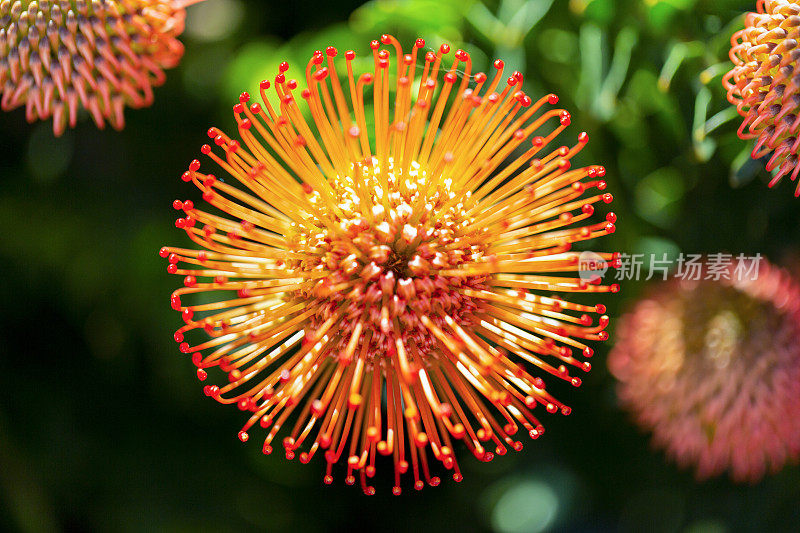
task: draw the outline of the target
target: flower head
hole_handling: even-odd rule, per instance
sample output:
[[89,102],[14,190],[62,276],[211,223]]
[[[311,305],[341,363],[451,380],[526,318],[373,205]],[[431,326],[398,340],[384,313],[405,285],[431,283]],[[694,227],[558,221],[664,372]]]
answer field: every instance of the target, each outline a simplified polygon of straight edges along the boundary
[[[735,66],[723,79],[723,84],[727,91],[729,101],[736,106],[739,113],[744,119],[738,131],[739,137],[743,139],[757,138],[752,154],[752,158],[760,158],[772,152],[766,167],[768,171],[775,171],[769,187],[776,185],[783,176],[791,172],[790,179],[795,181],[800,171],[800,77],[800,73],[796,72],[800,50],[797,46],[800,35],[800,4],[784,0],[757,0],[757,12],[749,12],[745,19],[745,28],[732,35],[730,57]],[[795,191],[795,196],[800,196],[800,181]]]
[[[186,213],[176,222],[201,249],[162,248],[170,272],[186,277],[170,301],[187,323],[175,333],[182,351],[192,356],[202,381],[213,366],[228,374],[228,384],[206,386],[205,392],[220,402],[236,404],[250,415],[239,435],[244,442],[258,424],[266,431],[263,452],[269,453],[280,434],[287,458],[308,462],[318,451],[327,460],[326,484],[333,481],[333,465],[343,459],[347,467],[346,483],[359,482],[368,494],[379,455],[391,456],[395,471],[394,493],[401,493],[401,475],[412,470],[416,489],[440,483],[430,472],[429,461],[436,459],[460,481],[454,446],[460,439],[481,461],[523,446],[516,436],[521,430],[535,439],[544,431],[534,411],[568,414],[571,410],[548,392],[540,373],[549,373],[578,387],[593,350],[585,342],[607,338],[604,305],[569,302],[553,292],[599,293],[618,289],[578,278],[579,253],[569,251],[573,243],[612,233],[615,217],[589,224],[596,203],[609,203],[601,167],[572,168],[570,160],[588,141],[583,133],[575,146],[542,150],[571,123],[568,112],[544,107],[558,102],[554,94],[534,101],[521,90],[523,76],[517,72],[504,79],[502,60],[494,63],[495,74],[473,73],[470,56],[460,49],[447,69],[449,46],[426,52],[421,38],[407,54],[391,35],[371,43],[374,69],[359,76],[353,75],[354,51],[344,52],[343,78],[339,75],[342,59],[335,47],[314,53],[305,70],[306,89],[287,77],[288,64],[282,63],[274,82],[262,81],[260,104],[244,92],[234,108],[240,142],[213,127],[208,132],[218,149],[205,144],[201,150],[225,171],[225,180],[201,171],[195,159],[182,179],[194,183],[217,212],[201,211],[189,200],[173,205]],[[601,254],[603,261],[619,261],[613,254]],[[302,114],[301,103],[310,110],[311,122]],[[267,95],[274,86],[276,106]]]
[[694,466],[699,479],[715,476],[727,469],[735,481],[757,481],[768,470],[777,471],[788,459],[797,459],[800,454],[800,285],[786,273],[762,260],[747,267],[757,271],[758,277],[731,275],[730,279],[690,281],[675,279],[657,285],[650,296],[642,300],[618,322],[616,343],[609,356],[609,367],[618,380],[618,395],[623,406],[631,411],[640,425],[653,433],[654,444],[683,466]]
[[161,85],[165,80],[164,69],[175,67],[183,54],[183,46],[176,38],[183,32],[186,2],[176,0],[44,0],[28,2],[0,0],[0,106],[5,112],[24,105],[28,122],[53,118],[54,135],[61,135],[67,126],[75,127],[79,105],[87,110],[100,129],[107,122],[116,129],[124,127],[124,106],[136,108],[149,106],[153,100],[153,87]]

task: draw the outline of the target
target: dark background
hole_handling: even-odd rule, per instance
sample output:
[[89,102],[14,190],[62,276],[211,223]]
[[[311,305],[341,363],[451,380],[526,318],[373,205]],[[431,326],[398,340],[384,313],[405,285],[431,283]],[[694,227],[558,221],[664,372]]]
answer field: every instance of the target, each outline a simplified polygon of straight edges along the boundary
[[[795,183],[768,189],[762,163],[747,160],[748,144],[736,138],[737,119],[716,121],[731,117],[719,79],[728,67],[729,36],[755,2],[738,0],[598,0],[412,1],[258,2],[251,0],[213,0],[189,10],[183,63],[170,72],[151,109],[126,110],[127,126],[123,132],[98,131],[86,116],[60,139],[52,138],[50,123],[27,125],[22,109],[0,117],[0,529],[31,531],[351,530],[360,526],[384,530],[611,531],[800,531],[800,470],[793,465],[753,486],[734,485],[725,477],[701,483],[667,461],[617,407],[613,380],[604,365],[610,341],[598,348],[593,370],[580,387],[560,394],[574,410],[570,417],[546,417],[547,435],[536,442],[526,440],[524,450],[483,465],[461,450],[465,481],[392,496],[386,468],[378,468],[377,495],[370,498],[343,484],[341,472],[332,486],[322,485],[323,461],[306,465],[260,454],[259,438],[243,446],[235,436],[244,420],[236,409],[220,406],[203,395],[192,365],[171,340],[181,318],[169,308],[168,296],[181,280],[167,274],[157,251],[163,244],[187,244],[184,234],[174,228],[173,198],[200,200],[198,192],[178,179],[214,124],[233,132],[230,108],[243,88],[252,90],[285,59],[301,69],[312,50],[330,44],[363,52],[380,33],[394,32],[405,44],[422,35],[432,47],[445,40],[468,50],[482,69],[495,57],[526,73],[526,90],[532,95],[556,92],[574,117],[568,141],[584,129],[592,140],[576,162],[604,164],[619,219],[617,234],[593,244],[593,248],[638,253],[761,253],[777,262],[800,249],[799,200],[791,196]],[[610,314],[617,317],[641,293],[641,283],[626,282],[621,293],[607,298]]]

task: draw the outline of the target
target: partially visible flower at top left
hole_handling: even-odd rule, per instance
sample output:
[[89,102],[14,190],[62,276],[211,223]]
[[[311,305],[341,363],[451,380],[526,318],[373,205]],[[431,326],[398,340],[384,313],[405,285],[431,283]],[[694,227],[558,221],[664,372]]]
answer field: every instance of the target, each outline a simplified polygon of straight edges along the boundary
[[54,135],[61,136],[67,125],[75,127],[79,106],[87,110],[101,130],[107,122],[117,130],[124,128],[124,107],[143,108],[153,103],[153,87],[162,85],[166,78],[164,70],[176,66],[183,54],[183,46],[177,38],[184,29],[185,7],[197,1],[187,0],[45,0],[29,2],[2,0],[0,6],[0,109],[9,111],[24,105],[28,122],[52,118]]

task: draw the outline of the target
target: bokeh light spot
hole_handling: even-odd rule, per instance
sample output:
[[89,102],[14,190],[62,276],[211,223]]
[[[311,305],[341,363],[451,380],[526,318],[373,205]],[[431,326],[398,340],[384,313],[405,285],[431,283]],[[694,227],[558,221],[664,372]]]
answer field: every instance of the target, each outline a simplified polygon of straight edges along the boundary
[[635,203],[638,214],[648,221],[661,227],[669,227],[673,225],[677,218],[680,211],[679,203],[686,191],[677,168],[664,167],[643,178],[637,185],[635,191]]
[[244,17],[244,8],[240,0],[209,0],[199,4],[187,12],[186,33],[201,41],[216,41],[221,40],[231,35],[238,30]]
[[559,506],[558,496],[548,484],[540,481],[525,480],[510,486],[500,497],[493,510],[491,519],[494,530],[503,533],[534,533],[545,531],[555,520]]
[[653,276],[657,279],[663,279],[663,268],[666,267],[672,270],[677,264],[681,251],[678,245],[672,240],[652,235],[648,235],[640,238],[635,241],[631,254],[641,254],[643,263],[642,268],[642,272],[654,272]]

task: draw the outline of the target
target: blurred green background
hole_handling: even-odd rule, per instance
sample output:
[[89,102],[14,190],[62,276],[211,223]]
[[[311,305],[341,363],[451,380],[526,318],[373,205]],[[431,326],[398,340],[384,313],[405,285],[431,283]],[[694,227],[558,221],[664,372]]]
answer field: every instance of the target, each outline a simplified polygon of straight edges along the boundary
[[[597,350],[593,369],[580,389],[563,390],[561,397],[574,408],[571,417],[546,417],[547,436],[486,465],[461,452],[465,480],[392,497],[388,476],[370,499],[337,478],[333,486],[322,485],[323,463],[287,462],[280,453],[262,456],[257,438],[244,446],[237,440],[242,414],[204,398],[192,365],[171,340],[181,318],[169,308],[168,297],[180,278],[168,275],[156,251],[164,244],[186,244],[185,235],[174,227],[173,198],[199,200],[198,192],[178,179],[214,124],[233,132],[231,109],[242,89],[252,90],[286,58],[297,78],[311,52],[328,44],[361,52],[382,33],[393,33],[409,46],[420,35],[433,47],[444,41],[468,50],[481,70],[497,56],[524,73],[528,94],[557,93],[574,118],[565,143],[585,129],[592,139],[577,162],[604,164],[619,220],[617,233],[593,247],[630,253],[761,253],[776,261],[800,248],[800,204],[789,182],[769,191],[763,163],[748,160],[749,145],[735,138],[737,123],[719,82],[728,65],[729,35],[743,24],[741,14],[754,8],[754,0],[419,0],[267,2],[248,0],[210,0],[189,10],[183,63],[169,74],[151,109],[127,110],[124,132],[98,131],[86,117],[60,139],[52,138],[50,123],[27,125],[22,110],[0,116],[0,303],[0,529],[28,531],[274,531],[377,530],[542,531],[650,531],[654,532],[800,531],[800,469],[793,465],[753,486],[736,486],[724,478],[700,483],[668,462],[617,407],[613,381],[603,363],[612,339]],[[641,283],[626,282],[621,293],[607,298],[611,316],[618,316],[641,293]]]

